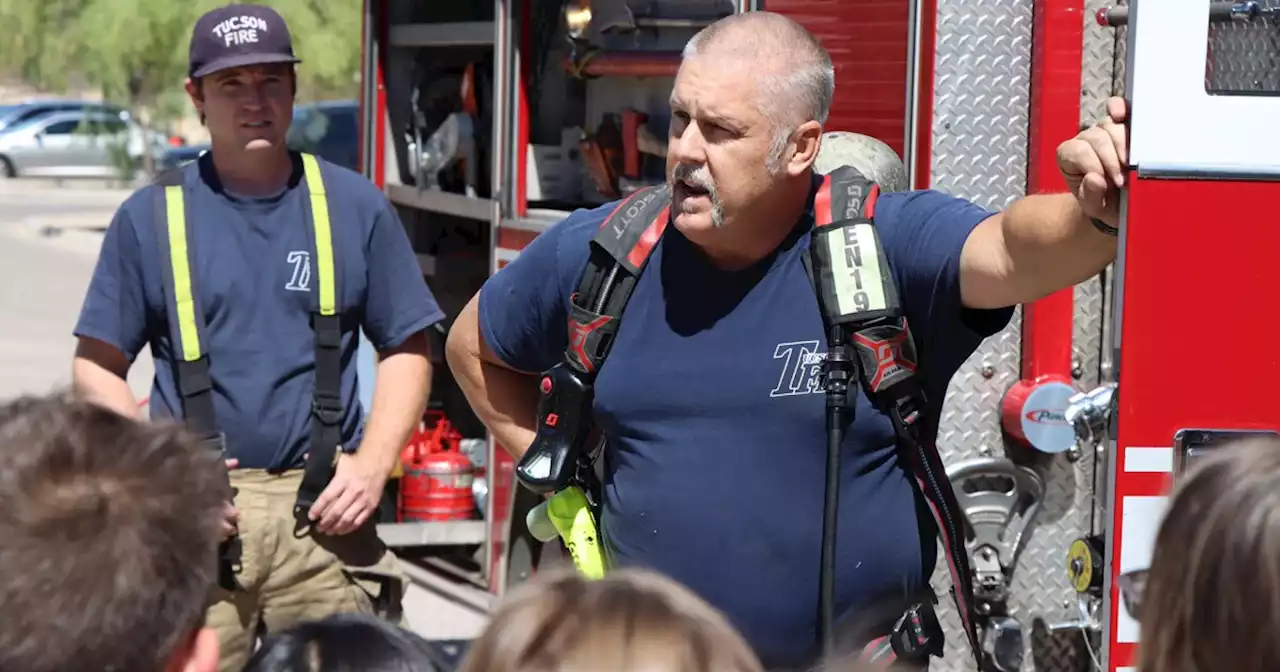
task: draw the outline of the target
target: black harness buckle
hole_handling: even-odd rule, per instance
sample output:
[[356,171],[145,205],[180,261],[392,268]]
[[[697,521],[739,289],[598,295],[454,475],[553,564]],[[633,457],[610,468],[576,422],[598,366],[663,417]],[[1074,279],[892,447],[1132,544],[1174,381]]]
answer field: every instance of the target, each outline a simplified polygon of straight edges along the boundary
[[340,399],[330,398],[326,396],[317,395],[313,397],[312,406],[312,413],[315,418],[323,424],[332,426],[340,423],[343,416],[343,408]]

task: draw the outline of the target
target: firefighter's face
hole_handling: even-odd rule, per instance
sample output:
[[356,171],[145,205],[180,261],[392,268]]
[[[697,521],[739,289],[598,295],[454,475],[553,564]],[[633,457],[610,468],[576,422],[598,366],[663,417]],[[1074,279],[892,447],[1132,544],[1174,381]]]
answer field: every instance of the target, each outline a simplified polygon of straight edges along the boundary
[[188,86],[195,106],[205,115],[211,138],[216,142],[244,150],[282,147],[291,121],[295,87],[293,72],[288,64],[270,64],[230,69],[216,72],[204,77],[199,89]]
[[778,179],[771,157],[775,126],[762,111],[756,77],[750,64],[741,59],[707,53],[686,59],[679,69],[671,99],[671,118],[667,159],[668,180],[672,190],[672,220],[678,229],[687,234],[722,227],[748,211],[767,195]]

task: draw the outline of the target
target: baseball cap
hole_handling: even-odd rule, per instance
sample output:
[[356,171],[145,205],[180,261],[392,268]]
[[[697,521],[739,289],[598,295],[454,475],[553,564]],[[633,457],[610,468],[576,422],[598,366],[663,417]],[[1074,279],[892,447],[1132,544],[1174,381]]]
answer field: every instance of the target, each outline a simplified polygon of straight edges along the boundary
[[253,4],[229,4],[209,11],[197,20],[192,33],[189,50],[189,76],[195,78],[230,68],[273,63],[301,63],[294,55],[290,33],[282,16],[270,7]]

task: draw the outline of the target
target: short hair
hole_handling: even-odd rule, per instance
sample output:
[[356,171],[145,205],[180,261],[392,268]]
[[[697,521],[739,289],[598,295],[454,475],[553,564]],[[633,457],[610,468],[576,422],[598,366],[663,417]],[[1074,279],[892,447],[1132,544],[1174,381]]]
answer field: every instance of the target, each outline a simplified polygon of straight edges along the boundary
[[[793,19],[780,14],[764,11],[751,11],[730,15],[701,30],[690,39],[683,51],[683,58],[688,59],[729,43],[741,46],[757,57],[777,59],[779,72],[763,75],[759,81],[764,90],[767,114],[776,125],[786,125],[790,120],[797,124],[812,119],[824,125],[831,109],[835,88],[835,74],[830,55],[813,34]],[[801,104],[795,114],[789,115],[777,108],[785,101],[797,101]],[[734,42],[746,38],[748,43]],[[787,119],[799,115],[800,120]]]
[[460,669],[464,672],[535,672],[547,670],[608,670],[615,672],[658,670],[665,672],[759,672],[762,668],[753,651],[719,611],[676,582],[646,570],[618,569],[599,580],[588,580],[571,570],[551,570],[514,590],[470,649]]
[[375,616],[357,613],[345,613],[330,616],[320,620],[301,623],[281,632],[268,635],[245,668],[243,672],[323,672],[345,670],[360,670],[364,672],[401,672],[407,670],[435,670],[438,666],[430,645],[418,635]]
[[0,406],[0,566],[0,601],[8,615],[0,623],[0,669],[45,672],[86,669],[160,671],[195,637],[212,596],[222,507],[230,495],[217,451],[200,447],[178,425],[141,423],[91,403],[58,396],[25,397]]
[[1155,541],[1152,562],[1137,605],[1140,628],[1139,672],[1230,670],[1242,672],[1280,669],[1280,643],[1274,634],[1280,626],[1280,439],[1257,438],[1225,444],[1201,459],[1176,486]]

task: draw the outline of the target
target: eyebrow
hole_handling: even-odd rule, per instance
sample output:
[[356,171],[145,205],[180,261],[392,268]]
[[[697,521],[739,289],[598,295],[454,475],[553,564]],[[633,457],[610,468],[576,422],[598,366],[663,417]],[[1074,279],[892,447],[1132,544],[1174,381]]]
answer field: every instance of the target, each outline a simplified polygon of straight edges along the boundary
[[[698,116],[707,121],[735,132],[743,132],[744,126],[743,122],[736,121],[726,116],[712,112],[702,112]],[[687,112],[686,107],[681,99],[673,96],[669,99],[669,104],[673,109]]]

